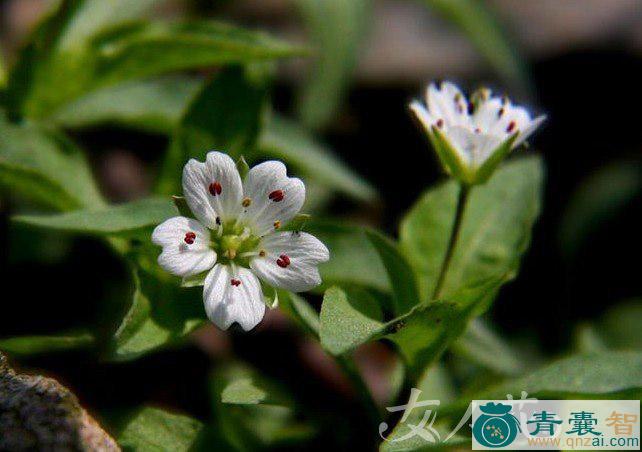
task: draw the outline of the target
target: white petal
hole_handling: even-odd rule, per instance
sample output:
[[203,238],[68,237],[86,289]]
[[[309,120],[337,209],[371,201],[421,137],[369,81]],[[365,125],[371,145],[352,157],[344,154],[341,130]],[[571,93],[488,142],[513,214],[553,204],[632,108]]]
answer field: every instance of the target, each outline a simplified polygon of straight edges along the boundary
[[[209,230],[196,220],[184,217],[174,217],[167,220],[155,228],[152,235],[152,242],[164,248],[158,259],[159,265],[169,272],[179,276],[189,276],[203,272],[209,269],[216,263],[217,254],[209,247],[210,237]],[[195,234],[193,243],[189,244],[185,241],[186,235],[191,232]]]
[[305,200],[305,186],[299,178],[289,178],[286,173],[286,168],[284,164],[278,161],[267,161],[250,169],[244,183],[244,195],[251,200],[251,204],[245,209],[242,217],[252,228],[255,234],[261,236],[275,229],[274,225],[278,220],[283,226],[294,217],[300,210]]
[[231,266],[217,264],[209,273],[204,284],[204,302],[207,315],[212,322],[221,329],[226,330],[236,321],[247,332],[255,327],[263,318],[265,311],[265,305],[263,301],[263,296],[259,280],[250,270],[242,267],[235,267],[234,272]]
[[487,159],[507,138],[499,137],[492,135],[478,134],[473,155],[473,165],[477,167],[481,166]]
[[431,115],[437,119],[444,119],[446,127],[459,126],[465,127],[470,125],[470,119],[467,112],[467,101],[460,89],[450,82],[444,82],[439,89],[434,83],[429,85],[426,96],[428,109]]
[[[228,155],[218,152],[208,152],[205,163],[192,159],[185,165],[183,173],[183,191],[187,202],[194,215],[209,228],[215,228],[217,215],[223,221],[236,217],[240,211],[242,196],[242,182],[234,161]],[[211,194],[210,189],[211,184],[220,184],[220,194]]]
[[521,130],[519,135],[513,146],[514,147],[518,146],[522,143],[542,124],[546,119],[546,115],[540,115],[529,123],[523,130]]
[[[287,231],[268,235],[261,240],[260,248],[266,252],[265,256],[252,258],[250,266],[259,277],[272,286],[296,292],[306,291],[320,284],[321,280],[317,267],[319,263],[326,262],[329,258],[329,252],[326,246],[315,237],[309,234],[302,232]],[[286,256],[289,261],[285,267],[286,262],[281,256]],[[281,266],[276,262],[280,260]]]
[[448,140],[452,147],[458,154],[463,162],[469,164],[473,161],[473,157],[475,152],[479,136],[471,132],[468,128],[456,126],[449,129],[444,132],[444,135]]
[[487,100],[479,104],[474,112],[472,120],[473,120],[474,127],[480,129],[482,133],[487,133],[494,128],[494,127],[502,118],[506,113],[505,109],[500,116],[499,114],[503,106],[502,98],[496,97],[492,97]]
[[431,131],[431,127],[436,124],[437,119],[432,116],[424,106],[420,102],[415,100],[411,103],[409,107],[410,109],[421,123],[426,131],[430,133]]

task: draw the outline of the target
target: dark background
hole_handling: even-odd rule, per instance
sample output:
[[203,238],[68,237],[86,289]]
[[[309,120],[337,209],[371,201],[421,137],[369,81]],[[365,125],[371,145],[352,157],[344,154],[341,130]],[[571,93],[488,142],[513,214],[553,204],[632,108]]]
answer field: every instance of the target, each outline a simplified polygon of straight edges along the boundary
[[[512,339],[538,343],[542,354],[556,357],[572,349],[574,329],[578,323],[597,318],[615,304],[640,295],[640,190],[625,207],[614,211],[605,221],[584,225],[592,231],[573,256],[564,255],[559,240],[560,225],[575,191],[589,176],[611,164],[625,164],[641,176],[642,118],[642,54],[632,49],[615,27],[592,40],[553,52],[540,52],[528,57],[536,96],[518,99],[549,115],[544,127],[532,138],[532,150],[545,156],[547,180],[542,213],[517,279],[503,288],[489,315],[498,330]],[[329,420],[338,413],[352,424],[338,435],[361,444],[359,406],[344,394],[347,390],[328,362],[312,363],[317,357],[294,330],[276,318],[249,334],[231,333],[233,340],[211,331],[200,335],[194,344],[180,350],[159,352],[127,364],[101,363],[89,352],[58,354],[20,361],[20,367],[54,376],[73,390],[92,413],[105,417],[136,405],[155,403],[205,418],[211,414],[206,377],[216,363],[236,354],[292,388],[293,392],[316,408],[313,416]],[[9,223],[10,204],[4,203],[0,216],[1,275],[3,288],[0,330],[2,336],[51,333],[91,322],[98,325],[127,307],[116,302],[105,312],[97,300],[127,299],[129,291],[124,267],[101,244],[90,239],[70,239],[51,234],[49,251],[30,249],[30,239],[41,232],[14,229]],[[332,215],[365,219],[395,236],[399,220],[426,187],[442,177],[426,141],[408,114],[407,102],[421,93],[425,81],[445,74],[427,73],[416,80],[375,82],[358,72],[339,115],[322,135],[335,151],[379,190],[382,200],[378,206],[360,206],[339,198],[330,205]],[[124,165],[124,172],[142,175],[142,182],[129,183],[130,191],[143,190],[167,143],[162,137],[102,128],[75,135],[92,152],[91,159],[103,183],[114,199],[129,197],[110,186],[108,165]],[[275,86],[274,97],[278,110],[291,111],[296,88],[287,76]],[[457,80],[470,89],[494,76],[484,69],[478,72],[458,74]],[[369,350],[374,359],[388,360],[385,348]],[[11,20],[9,2],[1,2],[4,24]],[[209,339],[216,343],[213,349],[203,345]],[[5,36],[9,43],[17,37]],[[492,84],[501,89],[501,81]],[[66,249],[63,260],[57,258]]]

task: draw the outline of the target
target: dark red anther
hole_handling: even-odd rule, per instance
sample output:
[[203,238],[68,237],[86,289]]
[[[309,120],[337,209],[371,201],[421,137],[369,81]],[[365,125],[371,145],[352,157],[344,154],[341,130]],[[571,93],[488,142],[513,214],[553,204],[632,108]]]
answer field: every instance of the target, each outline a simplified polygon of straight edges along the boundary
[[232,286],[238,287],[241,283],[241,281],[237,279],[233,278],[232,277],[231,282],[230,280]]
[[503,107],[499,109],[497,114],[497,118],[501,118],[503,115],[505,111]]
[[481,129],[479,128],[475,128],[474,132],[477,134],[481,133]]
[[190,231],[185,234],[184,241],[188,244],[190,245],[193,244],[196,238],[196,234],[195,233]]
[[468,114],[471,115],[474,113],[475,107],[475,106],[473,102],[469,102],[468,105]]
[[213,182],[209,185],[208,189],[211,195],[214,196],[220,195],[222,191],[222,187],[220,183],[216,181],[214,182]]
[[444,120],[440,118],[440,119],[437,120],[436,124],[438,128],[443,128],[444,122]]
[[508,125],[506,129],[506,132],[509,133],[513,132],[516,126],[516,122],[515,121],[511,121]]
[[290,264],[291,263],[290,258],[286,255],[285,254],[281,254],[277,260],[276,263],[282,268],[287,268]]
[[284,192],[281,190],[275,190],[268,194],[269,199],[275,202],[279,202],[283,200],[284,198]]

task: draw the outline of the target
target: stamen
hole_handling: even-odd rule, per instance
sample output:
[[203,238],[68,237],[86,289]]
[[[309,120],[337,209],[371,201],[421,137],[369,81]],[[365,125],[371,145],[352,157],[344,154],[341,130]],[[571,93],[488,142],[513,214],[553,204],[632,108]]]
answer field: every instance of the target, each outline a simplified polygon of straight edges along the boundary
[[212,196],[216,196],[220,195],[222,191],[222,187],[220,183],[216,181],[210,184],[208,188],[209,192]]
[[246,208],[250,206],[252,202],[252,201],[249,197],[245,197],[242,201],[242,206]]
[[440,118],[440,119],[437,120],[436,124],[438,128],[443,128],[444,122],[444,120]]
[[185,234],[184,241],[188,244],[190,245],[193,244],[196,238],[196,234],[195,233],[190,231]]
[[516,122],[515,121],[511,121],[508,125],[507,129],[506,127],[506,132],[509,133],[510,133],[514,130],[516,126]]
[[258,253],[253,251],[251,252],[247,252],[239,254],[239,257],[243,258],[252,257],[259,255],[260,257],[260,253]]
[[501,118],[503,115],[505,111],[505,110],[503,107],[499,109],[497,114],[497,118]]
[[230,280],[232,286],[238,287],[241,283],[241,281],[237,279],[233,278],[232,277],[231,282]]
[[224,252],[225,256],[230,259],[235,259],[236,255],[237,255],[237,251],[233,249],[229,249]]
[[264,250],[260,250],[259,253],[258,253],[260,257],[265,257],[266,255],[266,251]]
[[478,134],[481,133],[481,129],[479,128],[475,128],[474,132]]
[[290,264],[291,263],[290,259],[287,255],[283,254],[281,254],[277,260],[276,262],[278,266],[279,266],[282,268],[287,268]]
[[471,115],[474,113],[475,107],[475,106],[473,102],[469,102],[468,105],[468,114]]
[[280,228],[281,226],[281,222],[280,220],[276,220],[273,225],[275,230]]
[[218,215],[215,220],[216,224],[216,225],[220,226],[221,224],[221,219]]
[[273,190],[268,196],[269,199],[275,202],[279,202],[283,200],[284,198],[284,192],[281,190]]

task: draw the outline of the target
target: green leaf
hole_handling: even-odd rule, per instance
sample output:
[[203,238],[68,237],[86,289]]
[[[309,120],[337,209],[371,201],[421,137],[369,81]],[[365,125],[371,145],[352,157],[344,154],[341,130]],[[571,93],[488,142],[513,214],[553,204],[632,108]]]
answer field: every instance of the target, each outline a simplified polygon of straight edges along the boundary
[[[537,158],[529,157],[514,160],[501,167],[486,184],[472,189],[464,214],[460,238],[454,252],[450,267],[447,272],[441,298],[457,301],[456,293],[466,288],[472,288],[487,281],[507,276],[511,278],[517,273],[521,256],[528,247],[532,227],[539,214],[543,174],[542,162]],[[399,243],[418,275],[420,290],[423,299],[429,299],[434,291],[437,280],[445,255],[455,216],[458,188],[454,180],[427,191],[402,221]],[[478,290],[479,298],[488,295]]]
[[559,232],[559,242],[565,257],[571,258],[599,227],[613,218],[630,204],[633,199],[642,192],[642,185],[640,174],[642,169],[640,164],[632,161],[618,161],[601,168],[581,182],[572,195],[562,217]]
[[181,216],[188,218],[195,218],[189,207],[185,198],[180,196],[172,196],[172,200],[176,208]]
[[461,30],[495,70],[499,74],[516,88],[527,90],[531,88],[527,69],[515,47],[508,38],[492,12],[488,9],[485,3],[475,0],[422,0],[426,5],[434,10]]
[[397,245],[393,241],[381,234],[373,230],[365,230],[366,235],[377,251],[387,271],[388,276],[392,286],[394,305],[394,313],[398,315],[408,312],[414,306],[420,303],[421,299],[418,291],[413,271],[406,259],[399,251]]
[[7,81],[7,75],[4,60],[4,56],[2,51],[0,49],[0,89],[4,89],[6,85]]
[[191,332],[205,323],[205,315],[202,298],[202,290],[197,289],[193,290],[178,287],[172,281],[168,282],[159,280],[150,276],[146,272],[136,270],[134,274],[135,289],[131,306],[112,338],[110,358],[117,361],[123,361],[132,360],[159,348],[169,346],[180,342]]
[[8,122],[0,110],[0,185],[26,198],[58,210],[69,210],[82,207],[98,208],[104,204],[83,154],[71,141],[64,136],[45,129],[39,125],[30,123],[14,124]]
[[598,329],[609,347],[617,349],[631,349],[642,350],[642,337],[639,330],[642,323],[642,299],[633,299],[611,308],[603,317],[598,325]]
[[[381,443],[380,452],[399,451],[426,450],[433,448],[440,450],[445,450],[451,447],[461,447],[470,444],[470,439],[462,435],[456,435],[449,439],[447,443],[431,444],[418,435],[408,435],[411,431],[411,426],[419,425],[426,411],[419,409],[411,410],[404,422],[399,422],[391,432],[387,431],[383,432],[387,440]],[[416,384],[416,388],[420,390],[419,400],[440,400],[441,406],[454,400],[455,394],[454,383],[445,368],[441,365],[436,365]],[[437,410],[436,422],[433,426],[440,434],[441,441],[445,440],[451,430],[448,425],[440,424],[439,407],[431,407]],[[404,439],[405,435],[410,437]]]
[[240,175],[242,180],[244,180],[250,170],[250,168],[247,162],[243,156],[242,155],[237,159],[236,163],[236,167]]
[[[146,22],[134,22],[130,19],[140,14],[117,13],[108,11],[111,5],[103,2],[93,9],[94,2],[86,3],[80,0],[63,1],[57,10],[39,26],[31,43],[27,46],[10,78],[10,93],[12,112],[34,118],[48,118],[66,103],[73,101],[96,89],[130,80],[152,77],[181,70],[270,60],[302,54],[302,50],[258,32],[252,32],[226,24],[203,20],[178,23]],[[107,26],[93,27],[79,22],[85,13],[92,14],[96,11],[101,18],[108,22]],[[126,6],[119,9],[136,11],[140,8]]]
[[315,432],[310,426],[297,420],[290,395],[275,381],[269,380],[257,372],[241,364],[219,366],[210,381],[216,429],[236,450],[256,450],[268,447],[275,448],[308,439]]
[[[411,378],[418,378],[421,371],[437,360],[450,344],[462,335],[468,323],[485,299],[478,296],[479,286],[457,295],[458,302],[440,301],[425,301],[414,307],[407,313],[387,322],[382,321],[378,303],[362,291],[346,292],[336,287],[327,289],[321,309],[319,334],[322,346],[332,355],[342,355],[367,342],[383,338],[387,338],[397,345],[407,365]],[[490,294],[502,281],[488,281],[481,289]]]
[[193,77],[175,75],[154,79],[138,81],[130,81],[97,89],[64,105],[53,113],[50,120],[60,126],[70,128],[82,128],[108,124],[137,129],[160,134],[171,134],[189,103],[203,82]]
[[219,73],[203,88],[190,105],[174,135],[164,164],[158,189],[163,193],[172,194],[180,190],[181,169],[190,157],[203,161],[207,152],[211,150],[223,151],[237,158],[253,149],[260,131],[266,96],[266,87],[248,80],[241,68],[230,68]]
[[471,361],[481,365],[501,375],[514,375],[518,374],[522,371],[524,366],[514,350],[481,319],[477,318],[470,322],[463,335],[452,345],[455,352]]
[[119,443],[125,450],[165,451],[169,450],[176,451],[186,451],[193,450],[201,443],[204,427],[202,423],[187,416],[171,413],[157,408],[145,407],[136,413],[124,428],[117,439]]
[[80,349],[91,347],[94,343],[94,336],[88,333],[73,333],[65,334],[45,336],[23,336],[0,339],[0,350],[16,355],[25,356],[37,355],[47,353]]
[[376,198],[376,190],[360,176],[353,171],[334,154],[331,150],[315,141],[311,135],[291,121],[274,114],[260,138],[258,146],[260,154],[271,157],[281,159],[291,165],[299,172],[323,186],[361,201],[371,201]]
[[281,290],[279,290],[278,294],[280,302],[280,308],[305,331],[315,337],[319,337],[320,322],[318,313],[301,297],[295,294]]
[[297,4],[307,27],[310,38],[316,54],[316,60],[308,79],[303,83],[298,102],[298,110],[304,124],[310,128],[320,128],[327,124],[335,114],[350,80],[357,58],[360,43],[365,36],[372,4],[370,0],[297,0]]
[[21,51],[17,62],[10,74],[9,86],[10,104],[15,113],[29,111],[41,114],[50,114],[52,109],[40,108],[66,98],[69,94],[81,92],[92,79],[94,57],[85,50],[93,37],[100,33],[117,25],[130,22],[143,16],[146,11],[159,0],[141,0],[132,5],[128,0],[60,0],[54,6],[37,26],[28,43]]
[[136,27],[124,28],[117,32],[110,33],[100,39],[94,44],[99,55],[97,71],[102,83],[152,76],[178,70],[219,65],[241,64],[304,55],[304,50],[260,32],[245,30],[232,25],[213,21],[198,20],[179,23],[146,23]]
[[477,399],[491,399],[509,394],[518,394],[522,391],[528,392],[530,396],[547,399],[600,398],[624,398],[635,397],[639,398],[642,393],[642,352],[622,351],[608,351],[606,352],[577,355],[554,362],[524,377],[503,383],[482,393]]
[[336,287],[332,287],[325,292],[321,310],[319,335],[322,347],[333,355],[342,355],[369,341],[382,337],[388,332],[387,326],[379,319],[373,318],[371,311],[377,307],[374,299],[362,296],[349,298],[344,291]]
[[331,259],[327,262],[319,266],[323,282],[322,289],[335,284],[342,286],[356,286],[372,288],[385,293],[390,291],[390,285],[385,267],[380,259],[377,251],[367,238],[362,228],[338,222],[314,220],[308,223],[304,229],[320,239],[329,248]]
[[23,215],[13,217],[13,221],[38,227],[92,235],[134,235],[137,231],[149,229],[169,218],[177,215],[177,211],[171,201],[163,198],[148,198],[119,205],[109,206],[93,210],[78,210],[65,213],[49,215]]
[[250,405],[261,403],[265,399],[267,395],[265,391],[255,386],[251,378],[242,378],[232,382],[227,386],[224,389],[221,394],[222,403]]

